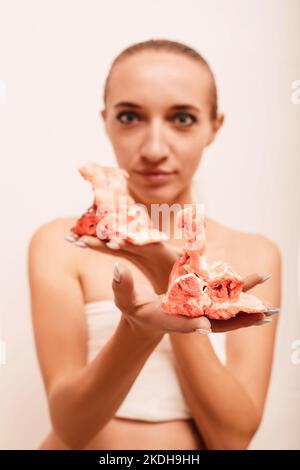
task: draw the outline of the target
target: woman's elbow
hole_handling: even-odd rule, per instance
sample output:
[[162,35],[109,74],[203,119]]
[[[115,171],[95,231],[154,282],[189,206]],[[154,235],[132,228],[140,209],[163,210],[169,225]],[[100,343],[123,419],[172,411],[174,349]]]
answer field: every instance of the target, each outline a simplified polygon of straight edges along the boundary
[[260,425],[261,421],[261,416],[254,414],[251,418],[247,417],[245,420],[243,417],[237,429],[232,432],[231,436],[228,440],[226,450],[247,450],[250,444]]
[[218,433],[214,433],[214,437],[211,442],[207,443],[209,450],[247,450],[250,444],[260,425],[261,418],[255,415],[250,418],[243,417],[235,426],[226,427],[221,430],[219,426]]
[[51,416],[51,421],[54,432],[57,436],[65,445],[69,450],[83,450],[87,447],[89,443],[93,438],[95,436],[90,436],[86,431],[79,426],[71,422],[71,421],[67,423],[60,420],[53,419],[53,416]]

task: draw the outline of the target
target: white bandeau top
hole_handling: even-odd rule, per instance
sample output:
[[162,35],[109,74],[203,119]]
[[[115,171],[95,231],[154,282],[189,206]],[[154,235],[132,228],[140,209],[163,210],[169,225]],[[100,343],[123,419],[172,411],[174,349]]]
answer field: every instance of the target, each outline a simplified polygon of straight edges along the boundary
[[[115,414],[116,417],[153,422],[192,418],[192,415],[183,395],[175,369],[174,357],[169,335],[165,334],[160,342],[147,360],[124,400]],[[88,302],[84,305],[88,329],[88,361],[91,361],[113,334],[120,320],[121,312],[115,305],[113,300]],[[226,349],[225,345],[226,333],[210,333],[208,336],[215,351],[220,361],[224,364],[226,363]]]

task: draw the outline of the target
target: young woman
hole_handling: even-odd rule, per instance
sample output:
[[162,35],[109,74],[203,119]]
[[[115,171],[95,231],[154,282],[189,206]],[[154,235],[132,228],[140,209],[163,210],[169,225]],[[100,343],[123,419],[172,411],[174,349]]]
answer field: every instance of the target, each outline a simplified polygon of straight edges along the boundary
[[[33,236],[29,247],[29,272],[33,323],[37,352],[49,404],[49,411],[53,429],[41,444],[40,449],[246,449],[261,422],[270,377],[277,320],[276,315],[280,309],[256,315],[241,313],[235,319],[224,321],[210,321],[206,318],[177,317],[164,314],[160,308],[161,294],[166,290],[169,272],[185,242],[172,236],[170,241],[141,247],[125,245],[114,250],[98,240],[87,236],[69,243],[64,239],[77,218],[52,220],[39,228]],[[150,40],[130,47],[121,53],[113,63],[105,85],[102,117],[119,165],[129,173],[129,191],[136,201],[150,207],[152,203],[185,204],[192,202],[192,180],[204,150],[214,139],[224,119],[217,106],[217,93],[213,75],[206,61],[194,50],[180,43],[164,40]],[[280,252],[275,243],[264,236],[233,230],[207,217],[207,260],[211,261],[221,259],[232,265],[245,279],[245,289],[276,307],[280,306]]]

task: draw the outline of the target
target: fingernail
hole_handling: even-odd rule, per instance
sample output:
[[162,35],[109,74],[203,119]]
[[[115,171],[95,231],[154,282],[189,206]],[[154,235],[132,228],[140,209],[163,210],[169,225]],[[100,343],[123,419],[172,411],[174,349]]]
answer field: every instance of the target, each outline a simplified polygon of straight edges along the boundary
[[273,322],[271,321],[273,320],[268,318],[266,319],[260,320],[254,323],[254,325],[261,325],[269,323]]
[[115,263],[113,273],[113,277],[116,282],[120,282],[121,280],[121,276],[119,268],[119,263]]
[[194,332],[196,332],[200,334],[207,334],[211,333],[211,330],[201,329],[195,329]]
[[86,243],[83,242],[79,240],[75,242],[74,241],[74,245],[78,246],[79,247],[85,247],[87,246]]
[[271,278],[271,274],[266,274],[262,277],[261,282],[262,283],[266,281]]
[[118,250],[120,248],[118,243],[111,241],[109,242],[108,243],[107,241],[106,246],[109,248],[113,250]]
[[74,237],[70,235],[64,237],[65,240],[70,242],[72,243],[76,241],[77,239]]
[[276,314],[277,314],[281,311],[280,310],[279,308],[270,308],[264,313],[269,316]]

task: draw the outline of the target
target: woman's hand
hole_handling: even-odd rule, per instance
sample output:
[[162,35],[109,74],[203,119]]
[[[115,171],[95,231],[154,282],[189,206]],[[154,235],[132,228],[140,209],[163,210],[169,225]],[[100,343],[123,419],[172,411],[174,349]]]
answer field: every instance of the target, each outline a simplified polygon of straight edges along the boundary
[[[113,290],[114,292],[116,305],[120,309],[130,325],[142,336],[156,338],[162,336],[166,333],[174,332],[189,333],[196,331],[200,333],[219,332],[224,332],[263,323],[256,323],[267,319],[268,316],[279,312],[279,309],[271,308],[264,313],[255,314],[239,313],[237,317],[229,320],[210,320],[205,316],[194,318],[188,317],[184,315],[171,315],[164,312],[161,307],[162,296],[154,294],[146,284],[135,288],[133,279],[130,271],[126,268],[117,263],[114,270]],[[262,283],[262,277],[257,274],[249,275],[245,280],[244,291],[251,289],[256,285]]]
[[[129,243],[124,240],[121,245],[115,246],[113,242],[109,243],[104,242],[95,237],[89,236],[84,236],[77,239],[75,238],[66,237],[67,241],[72,241],[76,246],[83,247],[88,247],[107,254],[112,254],[112,250],[115,255],[121,257],[125,258],[132,262],[146,275],[151,282],[157,294],[162,294],[167,291],[169,276],[171,270],[175,262],[180,255],[180,251],[173,248],[166,242],[157,242],[141,246],[137,246]],[[264,313],[250,314],[241,312],[234,318],[227,320],[211,320],[204,316],[192,319],[183,315],[178,317],[179,320],[183,320],[185,325],[192,326],[190,332],[198,329],[199,333],[220,332],[224,332],[254,325],[262,325],[271,322],[270,316],[279,312],[279,309],[271,308]],[[169,326],[169,316],[172,321],[175,316],[169,315],[162,311],[160,307],[162,296],[156,296],[147,292],[146,296],[147,302],[151,302],[151,308],[163,315],[164,321],[167,321]],[[244,280],[243,293],[260,284],[268,279],[263,275],[254,274],[247,276]],[[187,324],[192,320],[201,320],[198,327],[193,330],[194,324]],[[141,289],[146,293],[146,286]]]
[[169,275],[175,262],[181,254],[180,250],[173,247],[167,241],[155,242],[141,246],[135,245],[124,240],[117,244],[114,242],[105,242],[93,236],[83,236],[77,239],[74,235],[66,237],[66,240],[72,242],[77,246],[83,248],[88,247],[102,253],[118,256],[127,259],[136,265],[146,276],[150,281],[158,295],[166,292],[168,287]]
[[[265,313],[251,313],[239,312],[237,316],[231,319],[227,320],[209,320],[211,325],[211,332],[224,332],[255,325],[263,325],[272,322],[271,316],[279,313],[280,309],[272,307],[273,306],[269,305]],[[243,292],[246,292],[253,288],[257,285],[262,283],[268,280],[271,276],[266,276],[260,275],[255,273],[247,276],[244,280]]]
[[209,320],[205,317],[189,318],[184,315],[170,315],[165,313],[161,307],[162,296],[154,293],[147,284],[134,285],[134,281],[131,273],[129,269],[117,262],[114,269],[114,277],[112,285],[115,299],[115,304],[121,311],[127,321],[138,335],[150,339],[155,339],[162,338],[165,333],[175,332],[184,333],[190,333],[198,329],[209,329],[210,325]]

